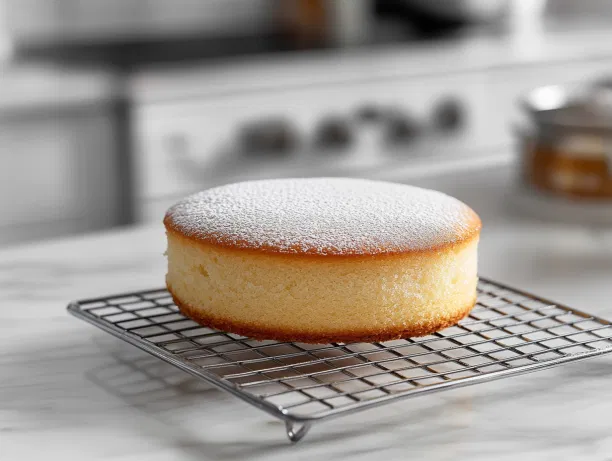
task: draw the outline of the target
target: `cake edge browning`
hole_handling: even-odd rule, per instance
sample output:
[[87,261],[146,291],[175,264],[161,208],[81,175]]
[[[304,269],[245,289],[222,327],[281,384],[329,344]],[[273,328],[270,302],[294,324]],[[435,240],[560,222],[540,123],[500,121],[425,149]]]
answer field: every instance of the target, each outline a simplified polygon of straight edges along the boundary
[[166,216],[163,222],[166,233],[186,240],[197,246],[208,247],[237,252],[248,255],[263,255],[281,258],[336,261],[344,260],[351,261],[360,259],[404,257],[408,255],[427,254],[433,254],[470,244],[475,239],[480,237],[482,226],[481,218],[470,208],[470,230],[463,233],[458,232],[454,241],[441,244],[418,250],[412,249],[407,249],[399,251],[387,251],[383,248],[376,251],[346,252],[321,254],[304,251],[296,247],[294,252],[285,252],[265,246],[259,247],[254,247],[245,242],[231,243],[221,240],[190,235],[175,226],[171,218]]
[[246,323],[238,323],[223,319],[218,319],[204,313],[199,309],[181,301],[173,292],[169,284],[167,288],[181,313],[200,325],[222,332],[237,334],[255,340],[273,340],[285,342],[297,342],[315,344],[325,344],[337,342],[344,343],[370,343],[425,336],[455,325],[469,314],[477,303],[477,295],[467,307],[455,310],[455,315],[444,317],[425,325],[417,325],[406,328],[390,328],[370,332],[364,331],[340,331],[336,334],[323,334],[286,330],[262,328]]

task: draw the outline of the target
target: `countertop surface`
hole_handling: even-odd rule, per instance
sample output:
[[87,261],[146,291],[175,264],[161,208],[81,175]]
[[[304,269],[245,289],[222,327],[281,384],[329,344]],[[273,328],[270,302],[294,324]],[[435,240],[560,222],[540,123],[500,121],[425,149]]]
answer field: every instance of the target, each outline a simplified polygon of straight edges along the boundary
[[[100,460],[171,460],[314,459],[324,456],[330,459],[398,459],[447,460],[612,460],[611,399],[612,357],[606,356],[527,375],[416,398],[317,425],[300,444],[293,446],[286,441],[282,424],[254,408],[183,373],[89,325],[69,316],[64,308],[70,300],[162,286],[163,282],[165,236],[160,225],[24,246],[0,252],[0,460],[77,459]],[[496,166],[474,172],[405,180],[414,184],[437,187],[467,201],[479,212],[485,224],[480,249],[481,274],[605,317],[612,318],[612,235],[583,228],[562,227],[508,214],[504,196],[510,176],[508,168]]]

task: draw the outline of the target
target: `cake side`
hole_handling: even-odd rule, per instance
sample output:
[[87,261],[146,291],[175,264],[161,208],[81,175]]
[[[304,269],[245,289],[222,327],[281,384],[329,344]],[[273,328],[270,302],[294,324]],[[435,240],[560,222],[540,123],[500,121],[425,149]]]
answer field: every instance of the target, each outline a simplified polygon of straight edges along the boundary
[[255,338],[310,342],[383,340],[411,336],[425,335],[453,324],[469,313],[476,299],[478,236],[445,247],[402,254],[338,258],[315,258],[292,255],[249,252],[200,242],[168,229],[168,265],[167,285],[181,311],[201,324]]

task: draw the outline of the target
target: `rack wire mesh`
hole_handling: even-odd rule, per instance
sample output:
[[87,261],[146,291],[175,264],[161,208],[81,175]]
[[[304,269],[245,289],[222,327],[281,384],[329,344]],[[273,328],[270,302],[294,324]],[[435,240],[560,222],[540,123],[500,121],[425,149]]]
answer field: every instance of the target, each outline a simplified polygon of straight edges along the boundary
[[470,316],[455,326],[425,337],[374,343],[336,343],[321,345],[256,340],[203,327],[180,314],[167,290],[160,289],[74,302],[67,307],[70,313],[220,388],[285,421],[287,434],[291,441],[297,442],[305,435],[314,422],[352,413],[400,399],[529,372],[606,353],[612,352],[612,324],[607,321],[486,279],[481,279],[478,286],[478,301]]

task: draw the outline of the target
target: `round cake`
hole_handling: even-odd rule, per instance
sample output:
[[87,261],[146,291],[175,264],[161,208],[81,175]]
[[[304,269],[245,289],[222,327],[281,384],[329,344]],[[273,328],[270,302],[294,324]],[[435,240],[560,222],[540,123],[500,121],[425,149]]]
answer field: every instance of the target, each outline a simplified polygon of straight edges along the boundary
[[167,254],[168,260],[167,286],[182,313],[203,325],[252,338],[318,343],[341,342],[368,342],[426,335],[454,324],[469,313],[476,301],[477,269],[477,251],[481,222],[474,211],[458,200],[439,192],[394,183],[344,178],[317,178],[251,181],[214,188],[188,197],[169,209],[164,219],[168,242]]

